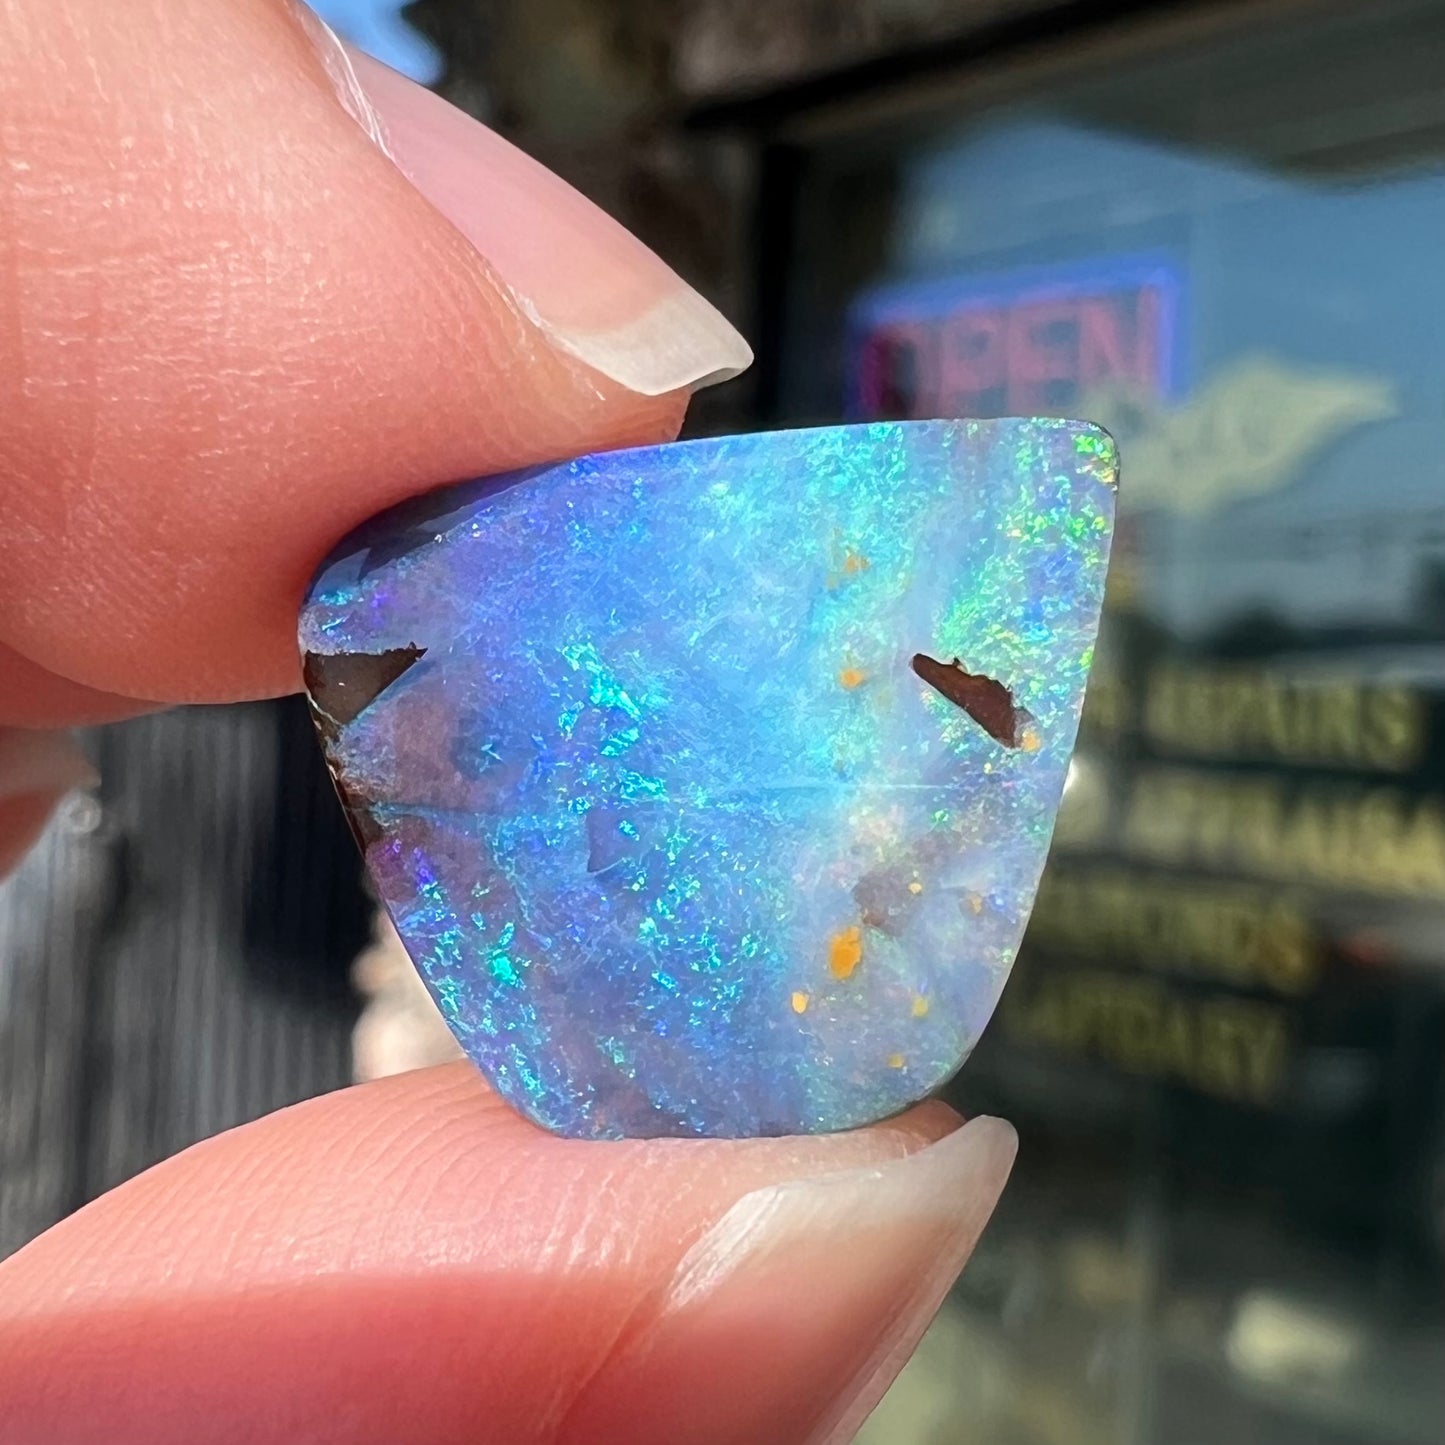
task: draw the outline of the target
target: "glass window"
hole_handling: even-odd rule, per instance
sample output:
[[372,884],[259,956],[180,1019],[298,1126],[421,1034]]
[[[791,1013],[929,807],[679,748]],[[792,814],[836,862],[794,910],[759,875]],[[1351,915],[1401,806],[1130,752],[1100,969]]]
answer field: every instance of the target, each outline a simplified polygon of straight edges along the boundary
[[1182,31],[1175,41],[983,72],[885,125],[841,110],[800,127],[776,407],[784,423],[862,416],[1073,414],[1105,423],[1122,444],[1121,526],[1087,718],[1036,917],[997,1016],[954,1091],[961,1107],[1013,1118],[1023,1139],[1015,1180],[954,1301],[864,1440],[992,1445],[1434,1444],[1445,1424],[1445,508],[1445,5],[1412,3],[1318,10],[1259,5],[1246,32]]

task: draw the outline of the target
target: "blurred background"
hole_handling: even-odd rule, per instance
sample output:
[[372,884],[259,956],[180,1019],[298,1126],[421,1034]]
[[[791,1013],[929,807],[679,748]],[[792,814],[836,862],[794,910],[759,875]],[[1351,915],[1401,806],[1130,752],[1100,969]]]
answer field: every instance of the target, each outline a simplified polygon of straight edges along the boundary
[[[340,33],[499,128],[622,219],[743,326],[760,355],[750,376],[698,398],[693,432],[871,417],[1053,413],[1100,420],[1122,441],[1121,529],[1095,677],[1043,895],[997,1017],[952,1091],[958,1106],[1014,1119],[1023,1142],[1014,1182],[954,1298],[862,1438],[884,1445],[1433,1445],[1445,1431],[1445,12],[1443,0],[1114,0],[377,0],[324,0],[318,7]],[[114,1183],[198,1138],[314,1092],[446,1054],[450,1044],[372,915],[303,711],[294,701],[142,718],[91,735],[105,783],[70,803],[0,898],[0,1256]]]

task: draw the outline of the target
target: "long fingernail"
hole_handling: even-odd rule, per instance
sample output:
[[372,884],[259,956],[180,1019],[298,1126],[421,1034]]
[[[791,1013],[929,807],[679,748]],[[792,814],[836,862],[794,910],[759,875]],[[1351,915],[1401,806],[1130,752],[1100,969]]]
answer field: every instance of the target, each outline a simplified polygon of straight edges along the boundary
[[632,235],[566,183],[470,117],[417,84],[342,44],[309,11],[305,22],[345,107],[418,189],[476,247],[525,312],[560,349],[634,392],[650,396],[724,380],[744,370],[753,359],[748,345],[719,312]]
[[94,785],[99,779],[94,767],[70,735],[64,732],[0,727],[0,800],[39,795],[57,796],[77,787]]
[[628,1400],[649,1401],[646,1442],[689,1438],[688,1424],[705,1401],[708,1442],[831,1444],[849,1440],[908,1358],[971,1252],[1001,1193],[1016,1151],[1016,1132],[1003,1120],[979,1117],[944,1139],[904,1159],[872,1168],[788,1182],[749,1194],[734,1205],[684,1257],[655,1316],[618,1354],[573,1417],[593,1432],[576,1438],[609,1438],[607,1427],[625,1428]]

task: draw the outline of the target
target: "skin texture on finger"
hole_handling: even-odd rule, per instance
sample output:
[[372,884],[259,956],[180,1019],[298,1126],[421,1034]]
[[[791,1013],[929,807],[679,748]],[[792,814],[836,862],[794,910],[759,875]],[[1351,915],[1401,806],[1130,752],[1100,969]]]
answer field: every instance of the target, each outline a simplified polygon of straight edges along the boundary
[[474,246],[417,189],[342,103],[311,33],[281,0],[129,0],[42,5],[0,0],[0,314],[0,641],[41,667],[93,690],[168,702],[272,695],[298,686],[294,611],[311,570],[333,540],[373,512],[435,484],[593,449],[665,439],[679,425],[685,394],[639,395],[558,347]]
[[471,1067],[457,1063],[311,1101],[198,1146],[112,1192],[0,1266],[0,1437],[10,1445],[335,1442],[351,1445],[588,1445],[625,1438],[631,1445],[793,1445],[842,1437],[890,1377],[967,1253],[1002,1187],[1014,1148],[1008,1126],[980,1119],[961,1129],[948,1109],[934,1104],[864,1132],[808,1139],[588,1143],[547,1137],[490,1096]]

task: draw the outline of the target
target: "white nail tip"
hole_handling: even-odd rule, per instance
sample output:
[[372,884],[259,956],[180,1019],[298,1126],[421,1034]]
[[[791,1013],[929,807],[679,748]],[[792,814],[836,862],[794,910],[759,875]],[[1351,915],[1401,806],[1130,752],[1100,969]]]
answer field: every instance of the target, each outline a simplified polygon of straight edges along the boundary
[[606,331],[584,332],[554,324],[542,310],[523,297],[515,297],[520,307],[557,348],[636,394],[654,396],[685,388],[696,389],[732,378],[750,367],[754,355],[744,339],[709,302],[693,290],[681,287],[631,323]]
[[948,1255],[950,1239],[970,1241],[993,1208],[1016,1152],[1018,1138],[1004,1120],[977,1117],[949,1136],[905,1158],[880,1165],[785,1182],[746,1194],[688,1251],[677,1268],[663,1306],[663,1315],[689,1308],[744,1274],[764,1274],[775,1265],[795,1266],[801,1248],[845,1251],[838,1258],[846,1261],[854,1242],[866,1235],[879,1249],[897,1248],[902,1234],[935,1238],[940,1257]]

